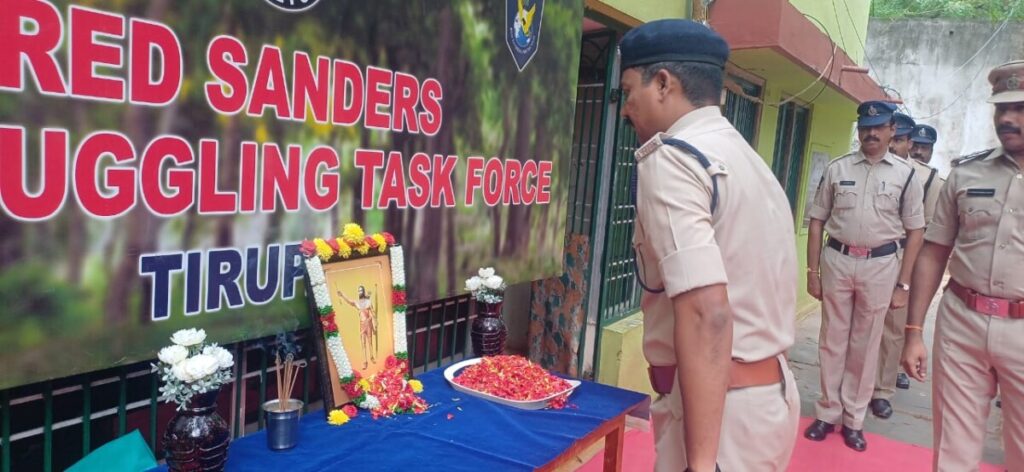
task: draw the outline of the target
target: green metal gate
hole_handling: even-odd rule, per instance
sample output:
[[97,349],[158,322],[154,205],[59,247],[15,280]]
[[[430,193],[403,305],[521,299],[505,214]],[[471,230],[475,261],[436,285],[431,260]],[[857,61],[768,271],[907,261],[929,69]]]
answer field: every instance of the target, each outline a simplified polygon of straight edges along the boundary
[[571,193],[570,230],[588,236],[591,248],[590,265],[586,275],[588,282],[583,304],[586,314],[586,322],[580,340],[579,371],[583,377],[596,377],[601,328],[634,312],[639,308],[639,291],[633,273],[632,235],[635,212],[629,194],[629,183],[635,164],[633,154],[637,146],[635,133],[619,116],[618,84],[617,35],[613,30],[584,34],[578,90],[572,171],[573,189]]

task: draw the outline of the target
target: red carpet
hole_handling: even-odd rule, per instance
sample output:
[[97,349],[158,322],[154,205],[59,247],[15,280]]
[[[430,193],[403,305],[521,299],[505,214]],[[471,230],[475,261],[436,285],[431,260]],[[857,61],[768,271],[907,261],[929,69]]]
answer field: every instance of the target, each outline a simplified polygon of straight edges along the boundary
[[[801,436],[797,441],[795,450],[789,468],[789,472],[818,472],[823,471],[846,472],[931,471],[931,449],[919,446],[903,443],[874,434],[866,433],[869,446],[867,451],[860,453],[851,450],[844,445],[841,436],[837,434],[830,435],[826,441],[820,443],[808,441]],[[650,431],[631,430],[626,433],[623,457],[623,472],[648,472],[653,469],[654,459],[653,435]],[[580,468],[577,472],[602,472],[603,450]],[[980,472],[1003,472],[1002,468],[990,465],[983,465]],[[801,420],[800,432],[813,420],[805,418]]]

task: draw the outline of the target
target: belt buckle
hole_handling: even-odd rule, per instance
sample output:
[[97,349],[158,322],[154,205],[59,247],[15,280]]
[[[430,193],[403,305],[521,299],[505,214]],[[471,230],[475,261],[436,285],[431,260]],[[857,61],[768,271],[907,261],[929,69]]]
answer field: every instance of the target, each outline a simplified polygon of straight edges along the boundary
[[871,252],[870,248],[848,246],[848,255],[858,258],[865,259],[869,258]]
[[974,305],[975,311],[992,316],[1001,317],[1006,317],[1009,313],[1009,301],[1002,299],[977,294]]

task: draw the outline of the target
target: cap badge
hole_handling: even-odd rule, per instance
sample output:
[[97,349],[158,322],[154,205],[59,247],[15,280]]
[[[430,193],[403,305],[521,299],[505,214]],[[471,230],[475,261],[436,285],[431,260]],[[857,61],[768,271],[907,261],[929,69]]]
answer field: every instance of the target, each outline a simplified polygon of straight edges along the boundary
[[1016,73],[1012,74],[1006,81],[1006,86],[1008,90],[1016,90],[1021,88],[1022,81],[1021,80]]
[[927,136],[927,132],[925,128],[920,128],[918,134],[918,135],[922,137],[926,137]]
[[877,108],[873,105],[870,105],[867,111],[868,116],[877,116],[878,112]]

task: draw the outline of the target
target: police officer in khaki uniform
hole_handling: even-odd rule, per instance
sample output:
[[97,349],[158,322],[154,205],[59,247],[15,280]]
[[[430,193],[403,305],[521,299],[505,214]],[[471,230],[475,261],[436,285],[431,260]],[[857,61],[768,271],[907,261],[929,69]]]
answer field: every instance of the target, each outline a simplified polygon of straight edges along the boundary
[[644,352],[651,367],[652,385],[660,395],[651,406],[657,454],[655,471],[714,471],[718,462],[723,471],[785,471],[797,434],[800,407],[797,387],[784,355],[794,341],[797,264],[793,218],[786,195],[766,164],[722,115],[719,108],[724,68],[730,50],[724,40],[705,26],[688,20],[659,20],[628,31],[621,43],[623,116],[632,122],[643,145],[636,153],[637,168],[635,245],[638,279],[643,286]]
[[[890,401],[895,393],[895,388],[909,389],[909,380],[904,372],[898,372],[904,341],[904,327],[906,323],[907,306],[891,309],[886,317],[879,354],[879,362],[872,399],[868,406],[876,417],[887,419],[894,413]],[[944,180],[937,175],[937,170],[928,166],[925,161],[915,158],[906,159],[914,168],[915,176],[922,186],[924,194],[924,213],[926,225],[931,221]],[[926,153],[930,161],[931,151],[937,139],[937,131],[928,125],[914,125],[905,131],[908,144],[904,149],[912,156],[916,153],[919,157]],[[899,114],[897,114],[897,135],[901,132],[899,124]]]
[[895,132],[889,146],[890,152],[904,159],[909,159],[912,143],[910,137],[916,123],[910,116],[896,111],[893,115],[895,123]]
[[1007,470],[1024,471],[1024,269],[1024,127],[1024,60],[998,66],[988,75],[994,91],[989,101],[995,104],[994,123],[1001,147],[964,158],[953,168],[941,193],[934,219],[926,232],[925,243],[915,267],[903,359],[903,366],[913,378],[924,381],[927,368],[927,351],[921,337],[927,309],[941,281],[948,260],[951,279],[941,299],[936,321],[932,387],[933,391],[934,471],[979,471],[990,406],[998,388],[1003,399],[1003,435]]
[[911,134],[912,145],[910,162],[915,166],[915,173],[922,182],[925,193],[925,218],[928,223],[932,220],[940,192],[946,180],[938,175],[937,169],[929,165],[933,154],[934,146],[937,141],[937,130],[929,125],[917,124]]
[[[822,322],[819,340],[821,397],[816,406],[816,420],[805,430],[805,438],[822,441],[841,420],[845,445],[862,452],[868,446],[862,432],[863,420],[872,394],[885,315],[889,307],[898,308],[906,304],[913,261],[921,245],[924,222],[921,184],[914,178],[911,165],[887,151],[894,131],[893,105],[883,102],[864,102],[858,109],[858,135],[861,145],[860,150],[833,160],[826,169],[811,208],[808,247],[808,293],[822,301]],[[906,251],[898,255],[899,241],[906,234]],[[828,232],[827,248],[822,249],[822,229]]]

